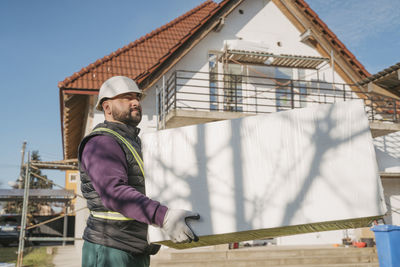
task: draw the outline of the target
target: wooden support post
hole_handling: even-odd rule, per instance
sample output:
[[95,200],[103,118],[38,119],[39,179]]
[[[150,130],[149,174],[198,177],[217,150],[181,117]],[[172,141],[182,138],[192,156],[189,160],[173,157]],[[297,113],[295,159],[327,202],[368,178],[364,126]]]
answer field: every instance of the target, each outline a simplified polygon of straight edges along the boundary
[[20,172],[20,176],[18,180],[18,189],[22,189],[23,173],[23,166],[25,154],[26,144],[28,142],[24,141],[22,146],[21,155],[21,163]]
[[65,246],[66,244],[65,238],[67,238],[68,226],[68,215],[70,203],[68,201],[65,206],[65,211],[63,225],[63,237],[64,239],[62,245]]
[[17,263],[17,267],[21,267],[23,262],[24,242],[25,244],[26,221],[28,209],[29,190],[30,184],[30,154],[28,151],[28,161],[26,166],[25,177],[24,193],[23,202],[23,207],[21,217],[21,221],[18,252]]

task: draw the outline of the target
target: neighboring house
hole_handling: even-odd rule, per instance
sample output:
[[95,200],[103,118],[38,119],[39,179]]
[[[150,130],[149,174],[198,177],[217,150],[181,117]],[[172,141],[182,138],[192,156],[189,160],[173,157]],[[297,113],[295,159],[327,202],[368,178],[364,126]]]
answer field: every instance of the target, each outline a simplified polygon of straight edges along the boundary
[[[59,83],[64,156],[68,160],[76,158],[78,145],[83,136],[89,133],[93,127],[104,119],[102,114],[94,109],[99,88],[106,79],[116,75],[123,75],[133,78],[147,94],[142,103],[144,115],[140,127],[144,133],[161,129],[279,111],[354,99],[364,99],[368,116],[371,122],[371,130],[374,137],[383,136],[400,130],[398,108],[400,91],[377,86],[365,88],[356,82],[372,77],[363,66],[318,17],[303,0],[225,0],[218,3],[207,1],[178,18],[105,57],[100,59]],[[334,231],[278,238],[277,244],[302,244],[339,243],[347,233],[343,231]],[[392,196],[400,194],[400,179],[391,179],[386,189]],[[391,159],[397,173],[400,167],[398,151]],[[76,224],[80,227],[84,226],[85,217],[77,213]],[[391,156],[390,151],[377,149],[379,155]],[[392,223],[400,224],[400,218],[388,216]],[[357,231],[353,234],[360,236],[371,234]],[[76,209],[85,205],[77,199]],[[82,229],[77,229],[75,233],[80,236]],[[384,177],[386,170],[381,168]]]
[[[379,169],[384,189],[385,198],[389,211],[388,215],[385,218],[386,223],[400,225],[400,132],[396,132],[392,133],[389,133],[374,139],[375,148],[378,162]],[[362,86],[369,91],[386,90],[400,96],[400,62],[358,82]],[[394,118],[399,119],[400,109],[400,102],[395,102],[396,106],[392,107],[390,112]],[[385,128],[396,127],[396,125],[391,125]]]

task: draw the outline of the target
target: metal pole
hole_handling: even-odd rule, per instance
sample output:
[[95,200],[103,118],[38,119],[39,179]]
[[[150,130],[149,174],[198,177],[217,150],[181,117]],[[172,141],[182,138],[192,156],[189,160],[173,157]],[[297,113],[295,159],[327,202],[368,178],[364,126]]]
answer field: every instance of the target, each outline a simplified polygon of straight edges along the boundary
[[255,94],[254,92],[255,97],[254,102],[255,100],[255,113],[258,114],[258,100],[257,89],[257,85],[254,85]]
[[371,109],[372,121],[374,121],[374,112],[373,101],[373,97],[371,97],[371,105],[370,103]]
[[[68,225],[68,217],[67,213],[68,215],[69,206],[69,202],[68,202],[65,207],[65,212],[63,226],[63,238],[66,238],[67,237]],[[66,245],[66,241],[64,239],[62,245],[64,246]]]
[[162,82],[162,106],[161,104],[162,108],[162,129],[165,129],[165,123],[166,125],[165,118],[166,113],[165,108],[166,103],[165,98],[166,97],[165,94],[166,87],[165,84],[165,75],[163,75]]
[[20,176],[18,180],[18,189],[22,189],[23,173],[23,167],[25,152],[27,142],[25,141],[24,141],[22,146],[21,155],[21,161]]
[[175,86],[174,91],[174,110],[178,109],[177,108],[177,71],[175,71],[174,80],[174,88]]
[[23,203],[23,207],[21,217],[21,224],[19,240],[18,254],[17,263],[17,267],[21,267],[22,265],[23,260],[23,256],[25,237],[26,220],[27,216],[28,200],[29,196],[30,178],[30,154],[28,151],[28,161],[26,166],[25,179],[24,192]]
[[237,96],[238,92],[237,83],[237,77],[236,75],[232,75],[233,79],[234,79],[234,83],[235,97],[235,112],[239,111],[238,110],[238,100]]
[[294,109],[294,89],[293,80],[290,80],[290,84],[291,98],[291,108]]
[[160,111],[160,106],[159,108],[160,102],[160,94],[158,86],[156,86],[156,106],[157,122],[157,132],[160,128],[160,116],[161,118]]
[[332,49],[331,51],[331,59],[332,75],[332,86],[335,86],[333,85],[335,82],[335,72],[334,68],[335,66],[334,53]]

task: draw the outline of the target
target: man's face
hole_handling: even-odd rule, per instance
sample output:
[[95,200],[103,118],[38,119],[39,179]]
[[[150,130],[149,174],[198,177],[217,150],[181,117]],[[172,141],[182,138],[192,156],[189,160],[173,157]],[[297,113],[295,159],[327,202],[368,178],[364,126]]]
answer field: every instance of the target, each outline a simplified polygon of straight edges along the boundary
[[110,101],[111,107],[111,114],[114,120],[118,121],[125,124],[133,126],[137,126],[140,122],[142,118],[142,109],[140,103],[140,95],[136,93],[125,93],[127,94],[122,94],[106,101]]

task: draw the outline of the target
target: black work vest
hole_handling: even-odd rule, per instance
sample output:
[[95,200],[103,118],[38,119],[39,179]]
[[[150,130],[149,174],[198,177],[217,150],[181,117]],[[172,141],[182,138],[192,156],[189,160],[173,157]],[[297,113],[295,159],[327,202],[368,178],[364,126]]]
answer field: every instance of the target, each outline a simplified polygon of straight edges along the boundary
[[[147,237],[148,225],[144,223],[134,220],[112,220],[94,217],[90,215],[83,235],[83,239],[92,243],[99,244],[130,252],[134,254],[156,254],[160,246],[156,245],[148,244]],[[126,158],[128,169],[128,184],[143,194],[145,194],[145,185],[144,178],[138,163],[125,144],[119,139],[112,134],[104,131],[96,131],[86,136],[80,143],[78,153],[78,159],[80,164],[83,150],[90,138],[97,135],[106,135],[115,139],[124,151]],[[92,185],[90,177],[79,163],[81,183],[81,190],[83,195],[87,201],[87,205],[90,211],[110,211],[103,205],[99,195]],[[139,129],[135,127],[128,126],[124,124],[105,121],[106,122],[98,124],[95,128],[107,128],[116,132],[126,139],[135,149],[142,158],[140,138],[138,137]]]

